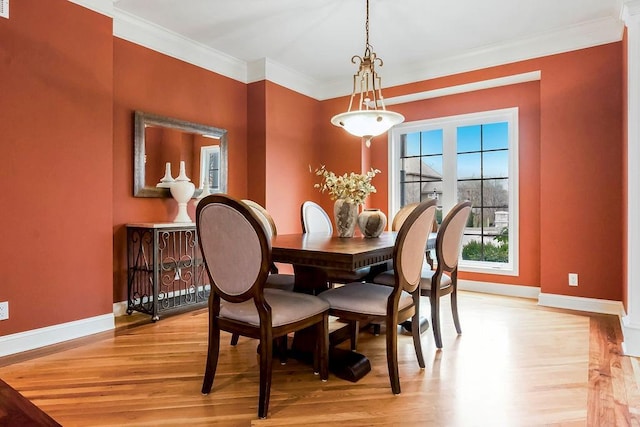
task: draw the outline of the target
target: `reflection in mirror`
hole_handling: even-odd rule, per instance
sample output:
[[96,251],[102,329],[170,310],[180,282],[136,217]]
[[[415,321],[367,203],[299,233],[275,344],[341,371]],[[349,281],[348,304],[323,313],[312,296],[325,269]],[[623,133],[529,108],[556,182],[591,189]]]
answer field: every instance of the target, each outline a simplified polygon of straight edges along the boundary
[[226,130],[214,127],[136,111],[135,116],[134,147],[134,197],[171,197],[169,189],[156,186],[165,175],[166,165],[170,164],[172,178],[176,178],[180,172],[180,162],[184,161],[186,174],[196,186],[194,197],[200,196],[204,188],[208,187],[210,193],[227,193],[227,149]]

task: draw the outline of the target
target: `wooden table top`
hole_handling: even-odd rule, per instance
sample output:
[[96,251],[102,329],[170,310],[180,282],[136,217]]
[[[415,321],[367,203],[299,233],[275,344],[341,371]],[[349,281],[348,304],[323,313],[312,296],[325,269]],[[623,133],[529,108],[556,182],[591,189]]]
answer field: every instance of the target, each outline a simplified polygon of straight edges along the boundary
[[342,238],[324,235],[320,233],[306,233],[279,235],[272,237],[272,261],[312,267],[320,267],[326,269],[353,270],[364,267],[380,264],[392,259],[394,246],[397,232],[384,232],[379,238],[366,238],[359,236],[351,238]]

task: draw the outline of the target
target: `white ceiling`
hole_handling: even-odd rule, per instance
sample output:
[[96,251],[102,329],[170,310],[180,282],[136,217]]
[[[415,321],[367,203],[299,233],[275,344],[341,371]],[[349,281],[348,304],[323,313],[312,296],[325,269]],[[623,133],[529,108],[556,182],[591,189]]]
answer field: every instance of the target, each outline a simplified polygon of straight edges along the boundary
[[[351,75],[357,70],[350,57],[363,54],[365,43],[365,0],[113,0],[114,35],[214,70],[230,77],[247,82],[267,78],[319,99],[347,94],[351,89]],[[620,20],[621,0],[370,0],[370,43],[385,65],[377,69],[385,87],[473,69],[617,41],[621,39],[623,25]]]

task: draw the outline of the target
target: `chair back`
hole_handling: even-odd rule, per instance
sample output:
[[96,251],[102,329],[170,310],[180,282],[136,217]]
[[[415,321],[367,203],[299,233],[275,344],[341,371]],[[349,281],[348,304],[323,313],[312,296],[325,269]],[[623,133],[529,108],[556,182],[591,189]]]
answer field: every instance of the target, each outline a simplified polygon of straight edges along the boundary
[[333,230],[332,223],[330,218],[326,211],[321,206],[314,202],[310,201],[305,201],[301,207],[301,217],[303,233],[322,233],[328,235],[333,235]]
[[271,243],[265,231],[265,227],[259,218],[247,205],[240,201],[225,195],[217,194],[208,196],[201,200],[196,209],[196,226],[200,248],[213,291],[222,298],[231,302],[242,302],[262,293],[262,289],[268,274],[271,255]]
[[420,203],[413,203],[404,206],[397,212],[393,219],[392,224],[392,231],[398,231],[401,227],[409,215]]
[[396,277],[396,285],[408,292],[412,292],[419,286],[424,258],[424,252],[435,216],[436,208],[436,199],[429,199],[418,204],[409,214],[403,223],[398,232],[394,249],[394,269]]
[[438,232],[436,243],[436,253],[438,266],[438,270],[451,272],[457,269],[458,261],[460,256],[462,235],[471,211],[471,202],[466,201],[460,203],[453,207],[443,220]]
[[277,235],[277,229],[274,221],[272,217],[266,209],[256,202],[248,199],[243,199],[242,202],[249,206],[258,216],[261,220],[264,226],[269,238]]

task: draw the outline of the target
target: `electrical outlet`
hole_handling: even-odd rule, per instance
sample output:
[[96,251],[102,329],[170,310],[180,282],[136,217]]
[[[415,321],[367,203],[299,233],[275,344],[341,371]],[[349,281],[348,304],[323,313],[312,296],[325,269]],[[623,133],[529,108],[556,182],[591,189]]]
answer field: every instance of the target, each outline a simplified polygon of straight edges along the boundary
[[0,302],[0,320],[5,320],[9,319],[9,305],[8,301],[4,301],[6,302]]
[[568,285],[571,286],[578,286],[578,274],[576,273],[569,273],[568,276]]

